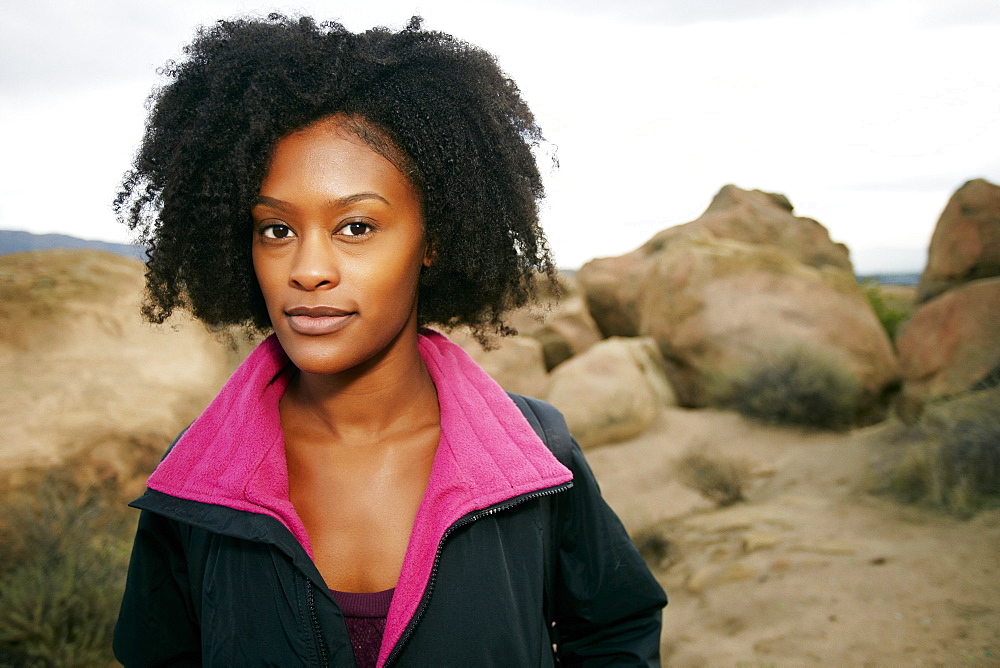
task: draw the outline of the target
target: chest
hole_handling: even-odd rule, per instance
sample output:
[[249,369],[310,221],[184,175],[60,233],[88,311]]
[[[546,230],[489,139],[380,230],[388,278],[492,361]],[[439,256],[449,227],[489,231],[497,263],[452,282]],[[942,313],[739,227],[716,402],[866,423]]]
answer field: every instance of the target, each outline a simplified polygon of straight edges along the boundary
[[288,447],[289,494],[292,502],[309,535],[315,563],[329,588],[344,591],[373,592],[395,587],[407,549],[412,528],[430,476],[437,437],[435,432],[423,442],[408,443],[406,447],[370,453],[354,452],[351,456],[294,447]]

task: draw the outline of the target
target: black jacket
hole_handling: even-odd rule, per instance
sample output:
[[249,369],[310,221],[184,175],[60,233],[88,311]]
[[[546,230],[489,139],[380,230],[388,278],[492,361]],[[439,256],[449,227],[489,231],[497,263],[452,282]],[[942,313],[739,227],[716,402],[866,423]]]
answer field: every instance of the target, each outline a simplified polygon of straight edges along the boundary
[[[535,430],[572,473],[572,481],[534,490],[468,513],[450,525],[439,542],[424,593],[387,659],[386,666],[451,666],[658,665],[660,610],[667,600],[616,517],[602,499],[593,476],[558,412],[543,402],[513,397]],[[355,661],[342,615],[304,546],[280,520],[268,515],[178,497],[151,489],[131,505],[142,509],[114,644],[115,654],[126,666],[181,665],[241,666],[245,665],[354,667]]]

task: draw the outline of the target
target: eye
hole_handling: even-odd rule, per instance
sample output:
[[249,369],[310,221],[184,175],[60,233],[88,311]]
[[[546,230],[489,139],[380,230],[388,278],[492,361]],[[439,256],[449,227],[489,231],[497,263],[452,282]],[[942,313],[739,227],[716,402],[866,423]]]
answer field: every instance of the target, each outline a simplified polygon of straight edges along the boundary
[[372,233],[373,227],[371,224],[363,222],[350,222],[340,229],[338,233],[347,236],[361,236]]
[[294,236],[294,232],[287,225],[276,223],[274,224],[269,224],[262,227],[259,232],[263,237],[271,239],[284,239]]

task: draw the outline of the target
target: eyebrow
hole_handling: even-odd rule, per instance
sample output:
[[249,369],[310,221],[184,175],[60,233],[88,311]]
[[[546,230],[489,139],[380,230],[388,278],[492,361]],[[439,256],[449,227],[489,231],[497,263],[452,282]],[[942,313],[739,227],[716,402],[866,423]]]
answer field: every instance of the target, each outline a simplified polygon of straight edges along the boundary
[[[335,207],[340,207],[367,200],[375,200],[380,201],[389,206],[392,206],[387,199],[377,193],[371,192],[362,192],[330,200],[329,204]],[[288,212],[293,208],[290,204],[278,199],[258,194],[255,205],[264,205],[283,212]]]

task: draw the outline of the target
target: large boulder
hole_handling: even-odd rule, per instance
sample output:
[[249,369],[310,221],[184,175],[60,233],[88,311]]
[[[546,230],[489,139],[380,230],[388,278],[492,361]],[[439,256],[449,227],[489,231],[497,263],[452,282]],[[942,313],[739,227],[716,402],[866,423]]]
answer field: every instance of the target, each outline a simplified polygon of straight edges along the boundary
[[942,399],[965,392],[1000,372],[1000,277],[973,281],[949,290],[920,306],[905,324],[896,341],[904,380],[903,409],[919,408],[923,403]]
[[924,302],[950,289],[972,280],[1000,276],[1000,187],[983,179],[969,181],[956,191],[947,204],[937,224],[929,247],[927,264],[921,277],[918,292],[918,302]]
[[549,379],[544,360],[542,345],[534,339],[524,336],[513,336],[499,339],[491,349],[487,350],[463,328],[448,332],[448,338],[462,347],[479,366],[507,391],[539,398],[545,398],[549,383]]
[[[655,338],[662,352],[682,405],[701,406],[723,402],[731,388],[726,381],[735,369],[746,370],[772,362],[781,351],[809,348],[820,358],[840,365],[861,387],[859,412],[877,403],[898,378],[898,369],[890,341],[858,285],[845,246],[832,242],[825,228],[814,220],[795,216],[786,197],[725,186],[699,220],[662,231],[629,256],[629,262],[597,260],[584,267],[577,275],[590,300],[590,286],[616,285],[619,292],[617,314],[604,322],[595,314],[602,331],[608,322],[627,322],[638,334]],[[595,281],[609,268],[629,268],[629,275]]]
[[603,338],[592,318],[582,295],[573,295],[562,300],[559,305],[545,320],[540,326],[526,333],[541,344],[547,369],[551,370],[568,359],[587,350]]
[[634,336],[640,334],[638,297],[649,265],[665,248],[677,240],[693,235],[701,235],[743,242],[747,244],[776,246],[801,263],[816,267],[829,266],[851,272],[852,268],[846,246],[832,242],[825,228],[814,220],[794,216],[792,206],[784,195],[758,191],[746,191],[728,184],[720,190],[702,216],[692,222],[663,230],[633,252],[617,257],[599,258],[585,264],[576,274],[576,279],[585,292],[592,315],[605,336]]
[[179,316],[160,328],[141,321],[138,307],[143,286],[143,268],[140,262],[104,252],[85,250],[49,250],[0,257],[0,410],[0,488],[23,483],[50,467],[69,466],[84,480],[115,478],[126,487],[126,494],[141,490],[142,483],[170,441],[200,412],[232,371],[241,354],[197,323]]
[[550,290],[543,293],[537,305],[517,311],[509,316],[508,321],[520,334],[537,340],[542,346],[546,368],[550,370],[571,357],[584,351],[602,339],[602,335],[590,313],[584,295],[572,276],[559,275],[559,288],[561,295],[557,298]]
[[637,301],[640,282],[649,256],[653,253],[646,245],[639,249],[621,256],[594,259],[584,265],[576,274],[576,278],[584,292],[587,306],[599,330],[604,337],[623,336],[637,336],[639,332]]
[[664,373],[664,365],[655,342],[647,338],[626,338],[614,337],[603,341],[560,365],[552,371],[548,400],[563,412],[570,430],[584,448],[624,440],[638,435],[648,429],[660,407],[676,404],[672,388]]

